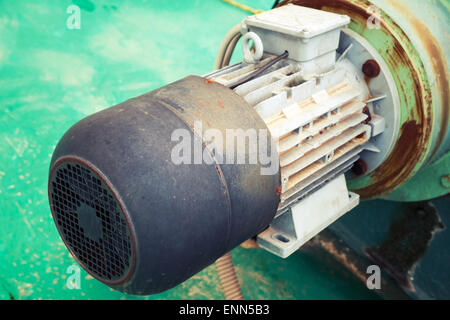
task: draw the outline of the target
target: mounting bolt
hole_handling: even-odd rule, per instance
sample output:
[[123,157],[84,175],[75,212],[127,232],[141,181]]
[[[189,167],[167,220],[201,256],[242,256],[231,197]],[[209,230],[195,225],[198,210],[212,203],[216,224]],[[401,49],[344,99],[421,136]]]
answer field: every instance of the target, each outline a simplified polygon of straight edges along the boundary
[[362,67],[362,72],[363,70],[364,75],[370,78],[374,78],[378,76],[379,75],[381,70],[379,65],[376,60],[370,59],[365,62]]
[[355,175],[360,176],[364,174],[368,171],[368,167],[366,162],[364,160],[360,159],[353,164],[352,171]]

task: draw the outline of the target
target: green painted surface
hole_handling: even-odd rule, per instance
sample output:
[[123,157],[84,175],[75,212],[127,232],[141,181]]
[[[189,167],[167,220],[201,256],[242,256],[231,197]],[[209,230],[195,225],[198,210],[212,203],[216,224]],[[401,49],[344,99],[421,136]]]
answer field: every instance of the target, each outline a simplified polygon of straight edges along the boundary
[[[67,9],[71,1],[0,1],[0,299],[130,299],[135,298],[110,289],[81,271],[81,290],[67,289],[67,268],[76,264],[60,239],[51,217],[47,197],[47,176],[51,155],[58,140],[71,125],[85,116],[143,93],[190,74],[205,74],[212,69],[217,49],[224,34],[247,14],[217,0],[191,1],[74,1],[81,9],[81,30],[66,29]],[[310,256],[298,252],[285,261],[261,250],[248,250],[237,247],[233,252],[245,299],[297,299],[376,298],[373,294],[344,271],[324,265]],[[146,298],[169,299],[223,299],[215,268],[211,266],[177,287],[164,293]],[[268,9],[273,0],[242,1],[256,8]]]
[[437,161],[421,171],[404,185],[396,190],[391,194],[385,197],[388,200],[402,199],[402,201],[416,201],[419,199],[431,199],[450,194],[450,152],[449,152]]

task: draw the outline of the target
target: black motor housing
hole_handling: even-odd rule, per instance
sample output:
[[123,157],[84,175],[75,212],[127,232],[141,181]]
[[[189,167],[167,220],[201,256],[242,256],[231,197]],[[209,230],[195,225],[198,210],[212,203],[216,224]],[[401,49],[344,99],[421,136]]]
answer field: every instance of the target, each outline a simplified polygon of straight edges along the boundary
[[[194,129],[194,121],[201,121],[204,129],[213,128],[225,133],[226,129],[267,129],[265,123],[245,100],[226,87],[195,76],[190,76],[179,81],[87,117],[68,130],[56,147],[51,163],[49,179],[49,198],[52,214],[61,237],[74,257],[87,272],[97,279],[118,290],[137,295],[153,294],[169,289],[189,278],[244,241],[264,230],[273,219],[279,202],[278,187],[280,183],[279,172],[269,175],[261,175],[261,164],[220,164],[213,153],[203,152],[210,159],[199,164],[176,164],[171,161],[171,152],[176,143],[170,139],[174,130],[182,128],[190,131],[194,140],[203,139]],[[202,141],[204,149],[208,142]]]

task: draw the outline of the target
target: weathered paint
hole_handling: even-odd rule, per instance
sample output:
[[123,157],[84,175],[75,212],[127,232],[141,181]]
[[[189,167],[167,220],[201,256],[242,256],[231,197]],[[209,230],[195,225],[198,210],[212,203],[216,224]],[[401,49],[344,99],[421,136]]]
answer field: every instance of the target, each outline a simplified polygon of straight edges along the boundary
[[433,127],[434,143],[432,152],[429,156],[428,163],[437,159],[450,149],[450,133],[448,129],[450,121],[449,101],[449,67],[447,62],[450,57],[450,47],[449,43],[450,37],[450,2],[442,0],[425,1],[419,0],[398,1],[388,0],[374,0],[373,2],[385,9],[387,13],[399,23],[408,35],[411,41],[417,50],[429,78],[436,114],[433,120],[435,127]]
[[373,248],[366,248],[365,251],[372,260],[389,272],[392,277],[404,288],[411,291],[415,291],[415,288],[410,280],[413,276],[418,263],[424,256],[435,234],[445,229],[445,227],[440,218],[435,208],[427,202],[412,205],[405,211],[400,219],[393,221],[389,228],[388,236],[379,244]]
[[[448,299],[450,295],[450,276],[448,272],[450,265],[450,252],[447,247],[450,240],[450,216],[448,212],[450,197],[446,196],[428,201],[414,202],[410,203],[380,200],[374,200],[363,202],[349,214],[345,215],[329,228],[341,242],[348,246],[346,252],[356,251],[357,255],[371,259],[370,263],[380,266],[383,274],[387,274],[413,299]],[[383,292],[386,287],[382,284]]]
[[[326,229],[316,236],[302,247],[302,252],[310,252],[314,255],[319,257],[326,264],[336,265],[336,262],[340,264],[350,272],[362,283],[366,285],[368,277],[367,271],[369,266],[373,265],[373,263],[367,256],[359,254],[357,251],[352,248],[344,241],[328,229]],[[386,273],[381,273],[382,276],[380,280],[380,289],[374,289],[374,291],[381,295],[383,298],[399,300],[400,299],[404,300],[409,298],[405,292],[401,289],[393,278],[389,277]],[[321,251],[330,256],[331,258],[324,256]]]
[[[449,70],[448,61],[450,61],[450,2],[441,0],[424,1],[418,0],[401,1],[385,0],[372,0],[375,4],[385,9],[388,14],[405,30],[420,56],[429,79],[430,88],[432,96],[433,113],[432,124],[432,145],[425,164],[419,173],[403,185],[384,197],[384,199],[406,201],[417,201],[429,199],[445,195],[449,192],[439,184],[439,178],[436,173],[446,171],[449,175],[450,159],[449,155],[450,147],[450,133],[449,126],[450,120],[449,89]],[[426,191],[422,186],[427,185]],[[439,166],[434,165],[439,162]]]
[[[396,7],[389,2],[383,1],[351,0],[292,0],[287,2],[348,15],[352,19],[349,28],[361,35],[372,44],[388,65],[398,89],[400,102],[399,133],[396,142],[387,159],[382,165],[369,175],[351,181],[350,187],[364,199],[379,197],[390,193],[405,183],[430,161],[448,147],[447,129],[448,123],[448,68],[446,64],[446,59],[441,47],[442,39],[437,40],[424,24],[404,7],[404,1],[395,1]],[[380,8],[380,28],[367,28],[367,21],[372,15],[370,8],[374,3]],[[400,24],[386,12],[388,9],[406,17],[415,27],[413,28],[405,23]],[[416,45],[417,39],[421,40],[425,49],[418,52]],[[433,60],[432,69],[427,69],[424,60]],[[418,38],[412,41],[412,37]]]
[[[65,283],[70,276],[67,271],[70,266],[77,265],[60,238],[52,220],[46,194],[48,171],[51,153],[62,134],[79,119],[107,107],[136,96],[190,74],[204,74],[212,70],[217,49],[226,32],[245,17],[245,12],[220,1],[137,1],[125,0],[113,4],[108,0],[44,1],[38,3],[27,1],[3,1],[0,5],[0,160],[0,299],[223,299],[215,266],[212,265],[175,288],[161,294],[147,297],[137,297],[114,291],[81,270],[81,290],[69,289]],[[372,299],[375,295],[351,278],[342,276],[341,272],[305,254],[296,254],[285,261],[262,250],[249,250],[238,248],[232,252],[245,299]],[[67,30],[65,24],[68,16],[65,10],[72,2],[80,6],[82,18],[81,30]],[[240,0],[254,7],[268,9],[273,3],[266,0]],[[242,60],[241,50],[236,50],[231,63]]]
[[450,193],[450,188],[445,186],[447,176],[447,180],[450,173],[450,151],[438,160],[427,166],[401,187],[397,189],[387,196],[387,199],[402,199],[402,201],[410,202],[424,199],[432,199]]

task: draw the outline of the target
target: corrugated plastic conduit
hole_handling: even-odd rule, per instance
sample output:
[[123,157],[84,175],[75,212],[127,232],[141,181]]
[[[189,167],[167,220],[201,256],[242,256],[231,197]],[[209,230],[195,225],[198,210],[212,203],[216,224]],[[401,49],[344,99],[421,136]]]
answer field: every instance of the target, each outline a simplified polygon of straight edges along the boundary
[[231,255],[231,252],[229,252],[223,256],[216,261],[216,266],[219,277],[222,290],[226,299],[229,300],[243,300],[243,298],[239,282],[237,277],[235,271]]

